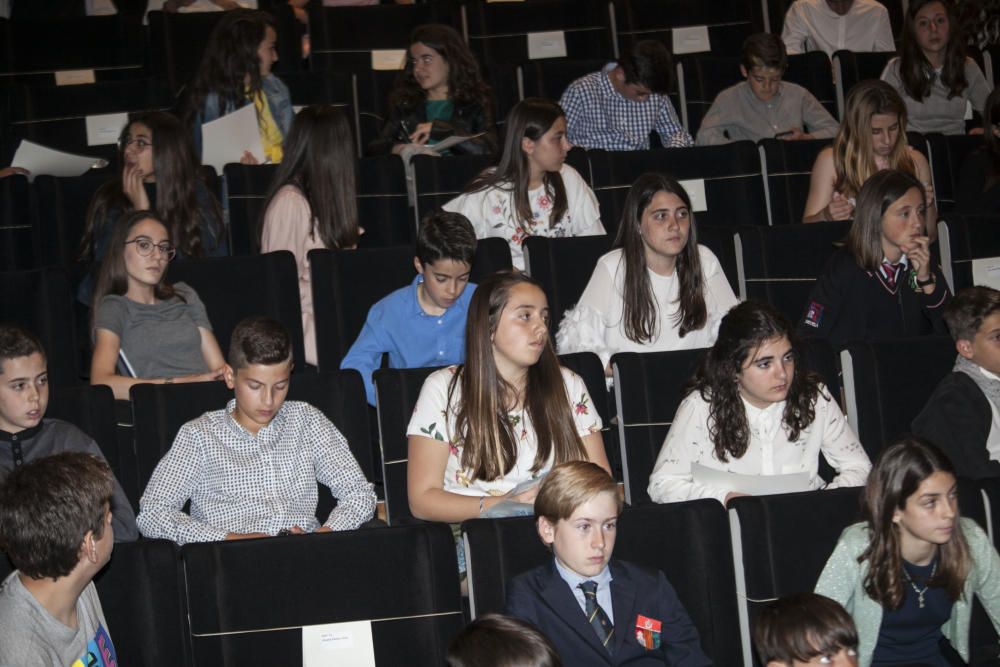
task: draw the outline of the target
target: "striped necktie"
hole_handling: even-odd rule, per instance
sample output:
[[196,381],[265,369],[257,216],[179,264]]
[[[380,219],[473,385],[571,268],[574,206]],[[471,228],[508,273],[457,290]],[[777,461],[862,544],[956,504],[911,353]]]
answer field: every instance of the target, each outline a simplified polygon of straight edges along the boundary
[[596,594],[598,586],[597,582],[591,581],[586,581],[578,585],[583,592],[585,600],[585,612],[588,618],[590,624],[596,633],[600,642],[607,648],[610,640],[614,632],[614,628],[610,620],[605,612],[598,603]]

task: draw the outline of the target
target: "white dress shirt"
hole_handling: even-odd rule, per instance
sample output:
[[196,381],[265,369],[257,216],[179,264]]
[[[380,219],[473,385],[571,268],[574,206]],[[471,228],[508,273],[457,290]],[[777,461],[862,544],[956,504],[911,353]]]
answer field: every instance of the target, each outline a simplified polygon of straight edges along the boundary
[[847,14],[842,16],[833,11],[825,0],[796,0],[786,13],[782,37],[789,55],[805,53],[809,51],[821,50],[831,57],[838,49],[859,52],[896,51],[887,8],[875,0],[855,0]]

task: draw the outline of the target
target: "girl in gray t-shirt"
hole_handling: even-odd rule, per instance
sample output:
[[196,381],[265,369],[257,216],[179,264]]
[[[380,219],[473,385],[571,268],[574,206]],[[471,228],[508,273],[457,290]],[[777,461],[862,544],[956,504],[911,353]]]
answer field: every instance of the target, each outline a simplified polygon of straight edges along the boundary
[[204,306],[193,289],[184,283],[171,284],[165,281],[167,265],[175,253],[167,228],[155,215],[147,211],[134,213],[120,222],[114,230],[94,294],[93,315],[95,345],[91,365],[91,384],[108,384],[118,399],[128,400],[129,388],[136,383],[161,383],[209,381],[220,379],[225,361],[213,333]]

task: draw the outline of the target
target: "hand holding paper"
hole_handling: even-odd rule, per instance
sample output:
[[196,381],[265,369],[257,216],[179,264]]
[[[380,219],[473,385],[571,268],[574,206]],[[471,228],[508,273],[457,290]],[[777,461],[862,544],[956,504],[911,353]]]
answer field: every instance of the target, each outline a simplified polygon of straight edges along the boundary
[[221,175],[225,164],[241,162],[244,152],[248,150],[259,163],[266,162],[259,131],[255,105],[247,104],[238,110],[202,125],[202,164],[213,166]]

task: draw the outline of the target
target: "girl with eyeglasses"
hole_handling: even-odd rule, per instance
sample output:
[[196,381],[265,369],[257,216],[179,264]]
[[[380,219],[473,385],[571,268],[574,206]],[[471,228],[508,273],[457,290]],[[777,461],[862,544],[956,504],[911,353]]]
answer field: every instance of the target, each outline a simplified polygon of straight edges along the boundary
[[228,255],[228,246],[219,202],[197,175],[197,164],[191,152],[189,135],[177,118],[165,112],[150,112],[135,116],[124,129],[119,141],[119,173],[97,190],[89,206],[81,249],[81,259],[91,265],[91,269],[78,290],[78,299],[89,304],[100,264],[105,255],[110,237],[117,221],[138,210],[154,210],[167,226],[176,245],[177,255],[180,259]]
[[117,399],[128,400],[130,387],[140,383],[164,384],[221,380],[225,360],[214,335],[204,306],[195,291],[184,283],[171,284],[165,280],[168,263],[177,254],[170,232],[163,221],[150,211],[137,211],[117,223],[110,238],[93,297],[93,326],[94,346],[90,374],[91,384],[103,384],[111,387]]
[[497,146],[493,116],[493,99],[489,87],[484,81],[478,63],[461,37],[454,29],[445,25],[430,24],[417,27],[411,35],[406,64],[389,95],[389,114],[378,138],[368,145],[369,154],[401,153],[405,146],[431,145],[453,135],[467,136],[483,134],[451,147],[451,154],[481,154],[494,152]]

